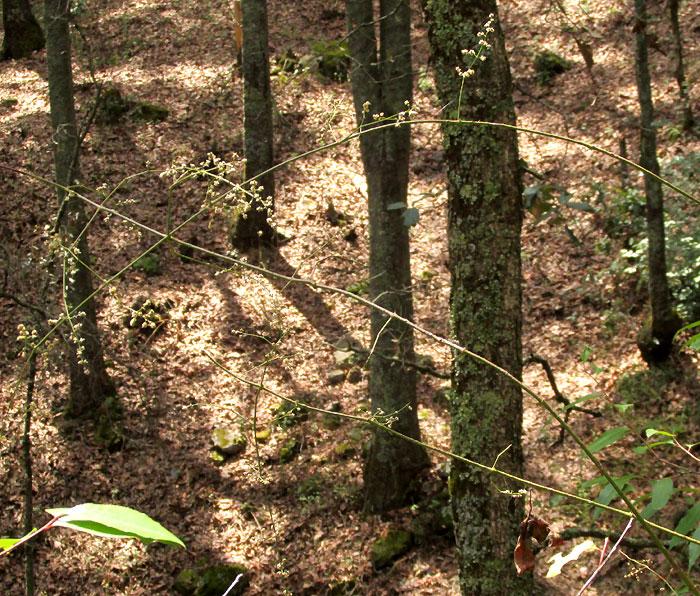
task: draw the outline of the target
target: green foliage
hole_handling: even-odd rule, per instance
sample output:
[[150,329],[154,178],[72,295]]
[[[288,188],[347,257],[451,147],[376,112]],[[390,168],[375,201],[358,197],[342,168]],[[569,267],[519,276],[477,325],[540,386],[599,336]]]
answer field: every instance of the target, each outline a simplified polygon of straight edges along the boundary
[[536,218],[535,225],[547,220],[557,224],[563,224],[565,232],[571,241],[578,245],[580,242],[567,222],[571,219],[572,215],[568,210],[590,213],[596,213],[595,209],[588,203],[574,200],[573,196],[564,186],[557,184],[543,183],[525,188],[523,195],[523,207]]
[[123,506],[86,503],[69,508],[47,509],[48,514],[54,515],[54,519],[37,531],[33,530],[25,536],[19,539],[0,539],[0,555],[25,542],[42,532],[57,526],[69,528],[78,531],[106,538],[136,538],[146,543],[159,542],[185,548],[184,543],[160,524],[141,512]]
[[414,207],[408,207],[406,203],[402,202],[395,202],[397,203],[392,203],[387,206],[387,210],[402,210],[402,218],[403,222],[406,227],[413,227],[419,222],[420,216],[418,209]]
[[610,429],[606,431],[599,437],[588,445],[588,448],[593,454],[616,442],[630,432],[627,427],[622,426]]
[[617,380],[617,392],[620,398],[623,403],[633,403],[639,405],[643,405],[658,402],[661,398],[664,390],[670,379],[669,372],[659,367],[630,372],[623,375]]
[[322,41],[311,46],[312,52],[315,54],[318,65],[318,73],[325,79],[329,81],[345,82],[348,78],[348,73],[350,65],[350,59],[349,50],[346,42],[342,41]]
[[134,269],[140,270],[150,277],[160,275],[162,271],[158,254],[151,252],[138,259],[134,265]]
[[123,506],[86,503],[69,508],[58,508],[46,510],[52,515],[61,517],[52,525],[69,528],[94,535],[109,538],[136,538],[146,543],[157,542],[185,547],[184,543],[160,524],[142,513]]

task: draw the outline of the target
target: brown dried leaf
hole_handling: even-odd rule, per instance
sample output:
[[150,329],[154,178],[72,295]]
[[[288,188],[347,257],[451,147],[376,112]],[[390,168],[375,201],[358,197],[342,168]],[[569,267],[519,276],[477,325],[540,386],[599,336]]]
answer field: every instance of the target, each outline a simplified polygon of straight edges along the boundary
[[526,572],[534,570],[535,564],[535,558],[531,548],[529,539],[525,538],[521,535],[518,540],[514,553],[514,561],[518,575],[520,575]]

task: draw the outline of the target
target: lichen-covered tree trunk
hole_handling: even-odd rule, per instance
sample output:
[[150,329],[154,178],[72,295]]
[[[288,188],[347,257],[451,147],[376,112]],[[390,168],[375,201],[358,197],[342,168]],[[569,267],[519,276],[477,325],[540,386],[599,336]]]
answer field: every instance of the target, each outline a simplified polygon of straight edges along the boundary
[[90,263],[86,229],[87,219],[82,201],[65,190],[73,186],[78,173],[78,136],[74,103],[69,22],[69,0],[45,0],[45,21],[47,29],[47,43],[48,81],[55,169],[60,219],[59,234],[66,250],[62,259],[64,275],[63,288],[66,310],[73,313],[67,334],[69,338],[70,395],[66,416],[96,418],[101,414],[99,409],[106,397],[114,394],[114,387],[105,370],[102,348],[98,333],[94,298],[88,298],[93,290],[91,273],[86,265]]
[[[373,301],[405,318],[413,319],[408,230],[402,218],[403,209],[389,208],[392,204],[407,202],[410,127],[404,125],[365,134],[359,139],[368,188],[370,243],[369,267],[370,271],[369,292]],[[376,20],[371,0],[346,0],[350,51],[355,67],[351,73],[354,102],[358,124],[373,123],[372,115],[383,113],[386,117],[406,111],[412,97],[409,3],[402,0],[381,0],[379,10],[379,45],[373,28]],[[382,412],[395,418],[390,428],[416,439],[420,438],[417,411],[415,370],[396,361],[414,362],[414,342],[411,328],[373,309],[370,316],[373,352],[370,358],[369,391],[373,413]],[[381,429],[376,428],[364,470],[365,511],[377,514],[403,505],[417,473],[429,464],[424,447],[403,440]]]
[[[666,359],[670,353],[674,335],[680,327],[680,321],[672,306],[672,300],[667,278],[667,270],[665,254],[665,242],[663,192],[660,180],[645,173],[644,178],[646,197],[646,215],[648,244],[649,292],[652,315],[650,327],[645,326],[638,335],[638,345],[643,358],[649,363],[659,362]],[[635,47],[635,64],[637,87],[641,114],[640,121],[641,130],[640,141],[640,164],[654,174],[658,175],[660,171],[657,155],[653,105],[646,39],[646,0],[635,0]]]
[[[241,0],[242,30],[242,66],[244,93],[244,149],[246,161],[245,176],[247,180],[273,167],[273,137],[272,100],[269,71],[267,0]],[[275,238],[274,230],[267,221],[274,208],[274,174],[269,172],[247,187],[255,195],[249,198],[251,207],[244,214],[235,216],[231,223],[230,238],[233,245],[242,250],[263,244],[271,244]]]
[[45,44],[44,34],[40,26],[32,14],[29,0],[2,0],[4,36],[2,51],[2,59],[17,59],[29,56],[32,52],[43,48]]
[[690,130],[694,123],[694,117],[692,111],[685,72],[683,56],[683,46],[679,16],[679,0],[670,0],[668,2],[673,35],[673,53],[675,62],[674,75],[679,87],[679,97],[681,105],[682,117],[682,125],[684,130]]
[[[448,182],[448,237],[452,289],[450,301],[452,336],[456,341],[520,378],[521,374],[521,280],[520,241],[522,217],[521,186],[518,163],[517,138],[513,130],[483,126],[445,124],[443,130]],[[459,118],[515,124],[509,67],[495,0],[424,0],[437,89],[445,118]],[[513,552],[524,516],[522,499],[514,499],[502,492],[519,487],[455,461],[449,478],[462,594],[468,596],[531,595],[533,588],[531,576],[517,576],[513,561]],[[455,353],[452,372],[452,451],[490,465],[498,459],[497,467],[519,476],[523,474],[522,431],[522,396],[520,388],[499,372],[463,354]],[[478,50],[483,43],[485,61],[477,60],[462,50]],[[475,71],[465,82],[460,98],[462,79],[456,68],[465,73]]]

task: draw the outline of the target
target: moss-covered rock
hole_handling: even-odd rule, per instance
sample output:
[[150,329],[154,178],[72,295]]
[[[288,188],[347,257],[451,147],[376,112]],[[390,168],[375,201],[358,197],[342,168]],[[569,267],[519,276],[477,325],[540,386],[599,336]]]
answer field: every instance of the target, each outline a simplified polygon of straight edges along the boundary
[[146,102],[140,102],[135,108],[133,112],[134,117],[141,120],[155,123],[164,121],[169,116],[169,111],[167,108]]
[[538,83],[543,85],[550,84],[556,75],[564,73],[572,68],[572,63],[550,50],[546,50],[536,54],[534,61],[535,70]]
[[375,541],[371,550],[370,559],[375,569],[379,570],[387,567],[404,554],[409,551],[413,543],[413,533],[404,529],[393,529],[388,532],[386,536]]
[[176,592],[182,596],[193,596],[195,593],[198,587],[200,579],[199,573],[193,569],[184,569],[179,572],[174,581],[173,588]]
[[131,101],[124,97],[119,89],[115,87],[106,87],[102,92],[99,99],[100,103],[97,112],[97,120],[102,123],[113,124],[119,121],[134,105]]
[[357,450],[354,446],[347,443],[341,443],[336,445],[334,449],[335,455],[340,459],[348,459],[356,454]]
[[348,80],[348,75],[350,64],[350,57],[347,42],[331,41],[329,42],[322,42],[312,45],[311,49],[316,57],[318,68],[318,73],[322,79],[329,82],[333,81],[344,82]]
[[241,596],[249,584],[249,572],[244,566],[237,564],[228,565],[218,565],[207,567],[199,571],[192,569],[185,569],[180,572],[173,583],[173,589],[182,596],[222,596],[238,578],[236,585],[228,592],[227,596]]
[[236,564],[231,564],[227,565],[218,565],[206,568],[201,571],[199,586],[194,596],[222,596],[239,576],[241,576],[236,585],[231,591],[229,591],[227,596],[239,596],[244,593],[249,584],[249,575],[247,570],[244,566]]
[[260,443],[262,444],[266,443],[269,439],[271,435],[271,431],[268,429],[261,429],[256,431],[255,435],[255,439],[256,443]]
[[247,440],[245,436],[230,429],[221,427],[215,429],[212,433],[211,440],[214,449],[223,455],[229,457],[235,456],[240,454],[244,451],[247,444]]
[[227,462],[227,457],[219,451],[213,448],[209,451],[209,457],[211,462],[216,466],[222,466]]

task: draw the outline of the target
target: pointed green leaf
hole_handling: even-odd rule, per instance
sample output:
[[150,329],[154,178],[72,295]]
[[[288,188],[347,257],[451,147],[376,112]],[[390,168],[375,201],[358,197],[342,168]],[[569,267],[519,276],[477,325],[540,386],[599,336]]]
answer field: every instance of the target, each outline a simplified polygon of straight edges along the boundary
[[0,539],[0,549],[4,551],[5,550],[7,550],[12,547],[15,543],[19,542],[20,539],[4,538]]
[[599,393],[592,393],[577,399],[570,403],[565,406],[565,409],[569,409],[579,404],[589,400],[597,398],[603,395]]
[[665,507],[674,491],[673,480],[670,478],[663,478],[653,483],[651,501],[644,509],[641,514],[646,519],[650,519],[652,516]]
[[398,210],[407,207],[406,203],[402,202],[396,202],[392,203],[387,206],[387,210]]
[[629,432],[628,427],[615,427],[617,428],[610,429],[606,431],[599,437],[591,443],[590,443],[588,447],[591,452],[595,453],[612,444],[619,440]]
[[[689,543],[689,560],[688,571],[690,571],[700,555],[700,545],[693,543]],[[700,539],[700,528],[697,528],[692,537],[697,540]]]
[[[686,535],[697,525],[700,520],[700,501],[698,501],[683,517],[676,526],[675,531],[680,534]],[[681,538],[673,536],[669,544],[669,549],[683,542]]]
[[137,538],[146,543],[155,541],[185,547],[183,542],[157,522],[153,520],[145,514],[123,506],[95,504],[88,503],[69,508],[50,509],[46,511],[55,516],[62,515],[53,525],[66,527],[95,535],[111,538],[126,537]]

